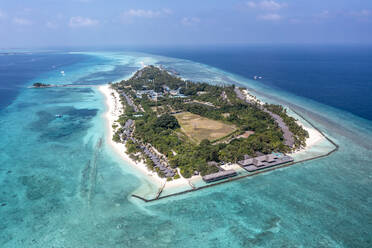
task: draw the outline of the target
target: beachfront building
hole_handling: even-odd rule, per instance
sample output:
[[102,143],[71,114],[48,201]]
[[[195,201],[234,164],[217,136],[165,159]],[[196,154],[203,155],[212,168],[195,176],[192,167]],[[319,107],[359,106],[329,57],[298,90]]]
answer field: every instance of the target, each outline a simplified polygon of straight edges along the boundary
[[134,122],[131,118],[125,122],[123,129],[123,132],[121,138],[124,141],[130,140],[134,143],[136,144],[140,144],[139,146],[140,148],[146,156],[150,158],[150,160],[154,163],[154,167],[159,169],[164,175],[166,177],[172,177],[176,174],[175,173],[174,169],[170,168],[168,165],[167,161],[164,160],[165,156],[162,157],[157,154],[153,150],[151,146],[149,145],[144,145],[140,143],[137,139],[133,137],[133,128]]
[[246,155],[244,158],[244,160],[238,161],[238,164],[243,168],[249,172],[251,172],[271,167],[290,162],[293,162],[294,160],[292,157],[278,153],[272,153],[274,154],[269,154],[256,157],[252,158]]
[[167,165],[167,163],[160,158],[150,149],[144,145],[141,145],[140,147],[143,151],[145,155],[146,155],[151,159],[154,164],[154,167],[159,169],[164,175],[166,177],[172,177],[175,175],[175,171]]
[[122,140],[124,141],[128,139],[130,137],[131,137],[133,130],[134,121],[131,119],[129,119],[129,121],[128,119],[124,125],[123,130],[121,137]]
[[137,106],[135,105],[133,101],[126,93],[122,92],[121,94],[125,99],[128,105],[132,107],[134,108],[132,109],[136,112],[139,112],[139,110]]
[[202,177],[203,180],[208,183],[228,178],[233,177],[237,175],[236,171],[232,170],[224,170],[216,173],[210,174]]

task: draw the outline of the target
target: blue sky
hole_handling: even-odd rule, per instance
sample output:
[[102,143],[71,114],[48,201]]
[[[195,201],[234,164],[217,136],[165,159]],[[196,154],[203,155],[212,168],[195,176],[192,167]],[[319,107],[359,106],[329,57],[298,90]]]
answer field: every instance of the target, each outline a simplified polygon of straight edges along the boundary
[[72,46],[144,45],[225,44],[290,43],[363,43],[372,44],[372,1],[368,0],[249,0],[245,1],[231,0],[190,0],[184,1],[172,0],[26,0],[0,0],[0,48],[21,47]]

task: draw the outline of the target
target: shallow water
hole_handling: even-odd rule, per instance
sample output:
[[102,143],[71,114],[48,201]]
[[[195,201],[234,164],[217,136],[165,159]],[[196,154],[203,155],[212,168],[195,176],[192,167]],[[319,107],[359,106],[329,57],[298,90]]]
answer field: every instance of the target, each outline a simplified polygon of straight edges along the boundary
[[[131,193],[145,184],[144,180],[120,159],[105,142],[100,146],[100,139],[106,135],[105,122],[102,115],[105,110],[103,98],[95,87],[58,88],[50,89],[28,89],[23,87],[11,104],[0,111],[0,205],[0,247],[372,247],[372,162],[372,129],[371,122],[342,111],[224,72],[218,69],[189,61],[138,53],[78,53],[82,56],[79,61],[54,70],[44,72],[24,82],[25,86],[35,81],[83,84],[98,84],[127,77],[141,66],[141,61],[148,63],[158,62],[176,69],[184,78],[215,83],[234,83],[248,86],[264,99],[272,101],[285,101],[312,121],[341,147],[339,151],[326,158],[300,164],[287,168],[192,193],[147,204],[130,197]],[[62,76],[59,70],[64,70],[66,75]],[[55,118],[60,113],[63,118]]]

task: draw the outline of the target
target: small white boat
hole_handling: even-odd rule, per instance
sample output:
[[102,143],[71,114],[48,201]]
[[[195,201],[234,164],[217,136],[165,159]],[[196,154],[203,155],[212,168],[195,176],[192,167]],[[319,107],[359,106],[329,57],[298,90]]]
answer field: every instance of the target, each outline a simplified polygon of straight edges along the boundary
[[56,118],[60,118],[64,117],[60,114],[55,115]]

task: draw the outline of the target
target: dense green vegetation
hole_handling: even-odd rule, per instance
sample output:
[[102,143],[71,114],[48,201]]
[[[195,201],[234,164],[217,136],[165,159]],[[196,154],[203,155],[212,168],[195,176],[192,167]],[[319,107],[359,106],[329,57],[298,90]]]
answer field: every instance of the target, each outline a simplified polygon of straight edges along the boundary
[[[134,102],[144,112],[137,112],[122,98],[121,100],[125,106],[125,114],[119,119],[119,123],[122,127],[127,119],[135,119],[135,127],[133,136],[144,144],[150,144],[167,157],[171,167],[180,169],[182,176],[189,178],[197,171],[204,175],[219,171],[216,166],[208,165],[209,161],[222,162],[235,162],[243,158],[247,154],[253,156],[258,152],[266,154],[273,152],[288,152],[294,149],[283,145],[283,133],[272,118],[255,104],[249,104],[237,98],[233,86],[225,87],[203,83],[196,83],[182,80],[169,74],[165,71],[152,66],[148,66],[137,72],[131,79],[112,85],[117,90],[131,96]],[[241,134],[247,131],[255,132],[247,138],[237,138],[231,137],[225,141],[212,142],[204,140],[199,144],[192,143],[183,132],[177,120],[172,113],[187,111],[207,118],[235,125],[238,129],[237,134]],[[305,146],[304,141],[308,135],[306,131],[296,123],[295,119],[287,115],[283,107],[276,105],[266,105],[267,109],[281,116],[290,129],[295,135],[295,147]],[[144,94],[141,99],[136,97],[136,90],[150,90],[163,93],[163,96],[154,100]],[[130,154],[140,152],[138,145],[128,141],[126,145]],[[177,90],[186,97],[173,97],[166,88]],[[149,168],[154,169],[153,162],[144,156]],[[117,139],[123,129],[119,128],[113,139]]]
[[287,110],[280,105],[266,104],[265,105],[266,109],[270,110],[272,112],[277,114],[281,117],[288,127],[291,132],[292,132],[294,136],[295,144],[294,143],[295,148],[298,148],[306,146],[306,140],[309,136],[308,132],[301,127],[296,121],[296,119],[292,117],[287,115]]
[[167,85],[171,89],[177,89],[186,85],[186,82],[177,77],[172,76],[165,71],[164,70],[160,70],[154,67],[147,67],[142,70],[136,72],[130,80],[130,85],[136,90],[152,89],[158,92],[163,92],[163,85]]
[[157,118],[154,125],[154,128],[171,129],[175,129],[180,127],[180,126],[176,118],[173,116],[169,114],[164,114]]

